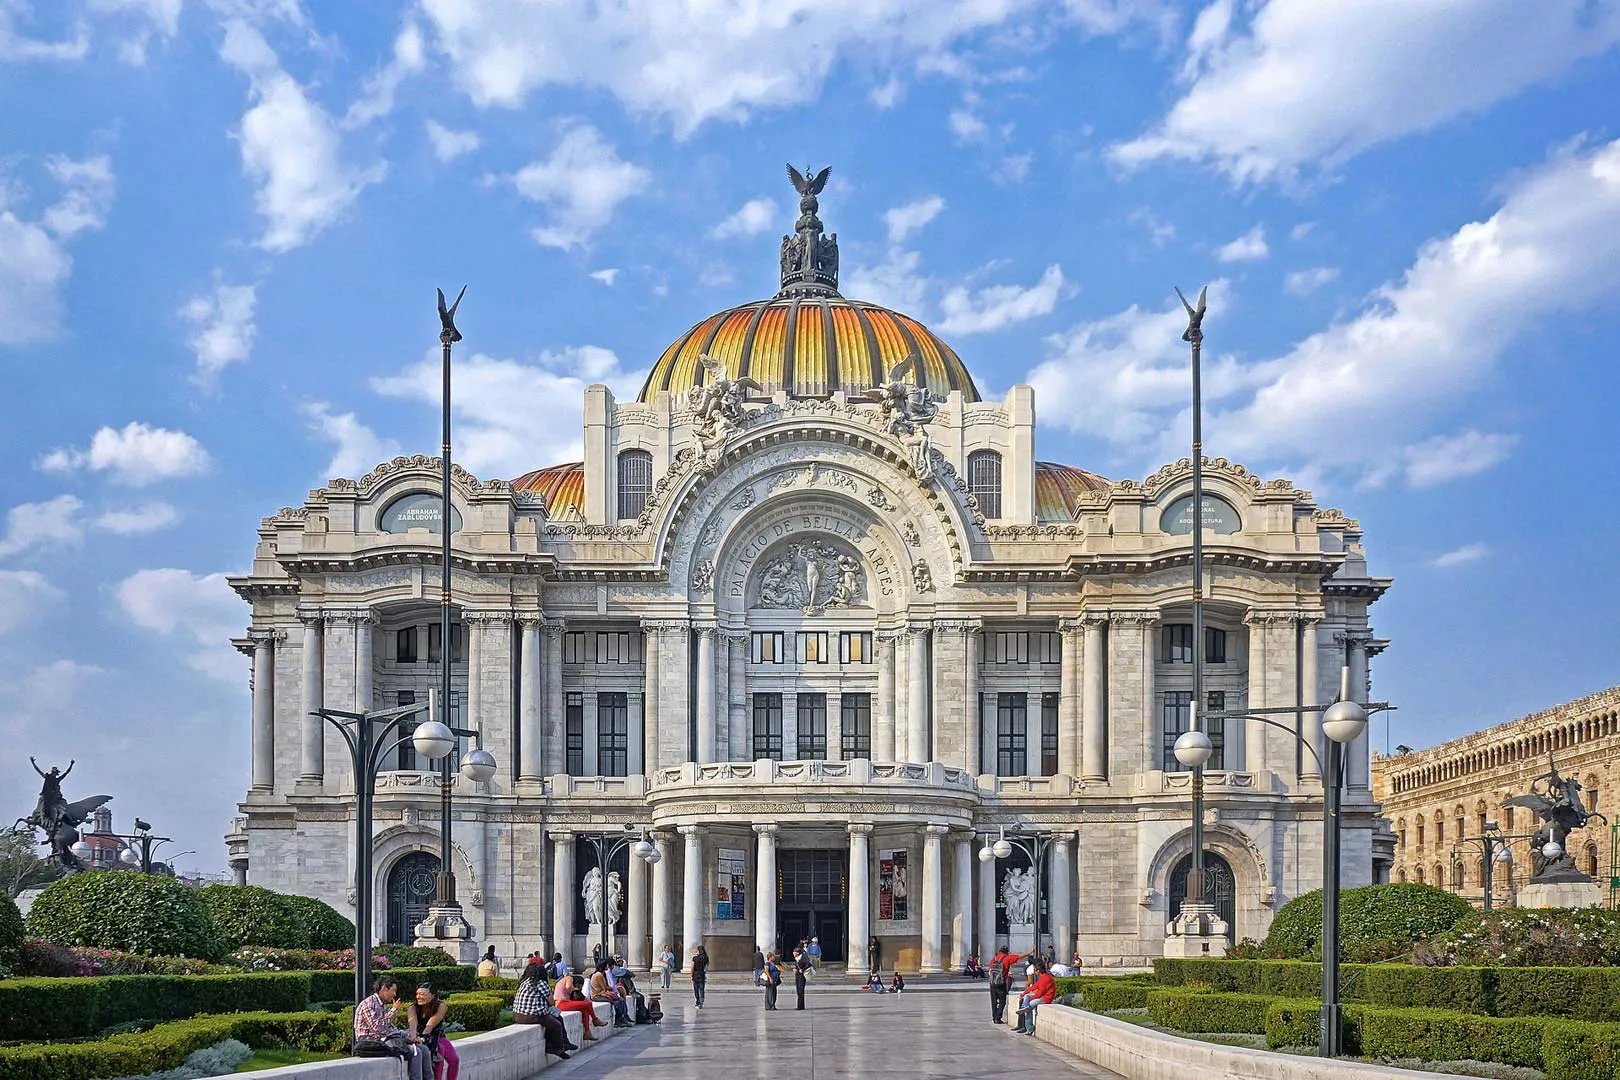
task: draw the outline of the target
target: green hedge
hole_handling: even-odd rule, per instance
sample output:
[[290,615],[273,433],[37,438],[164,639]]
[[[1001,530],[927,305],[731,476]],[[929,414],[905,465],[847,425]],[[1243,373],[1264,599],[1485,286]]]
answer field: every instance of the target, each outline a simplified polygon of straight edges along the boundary
[[57,944],[88,946],[152,955],[180,956],[212,960],[224,953],[217,926],[206,901],[193,889],[174,878],[127,871],[89,871],[70,875],[53,883],[34,900],[26,919],[27,933]]
[[1057,997],[1079,995],[1080,1007],[1093,1012],[1103,1012],[1146,1007],[1148,995],[1155,985],[1150,978],[1139,976],[1074,976],[1055,979]]
[[296,894],[286,894],[283,898],[300,917],[309,933],[310,949],[339,950],[353,947],[357,931],[352,921],[324,901]]
[[1265,1033],[1267,1010],[1278,999],[1264,995],[1219,993],[1207,993],[1180,989],[1176,990],[1154,990],[1147,994],[1148,1017],[1155,1023],[1174,1030],[1189,1033]]
[[197,891],[209,908],[226,952],[246,946],[258,946],[276,949],[307,949],[311,947],[310,929],[301,910],[286,896],[258,886],[214,883]]
[[[0,893],[0,971],[8,974],[18,966],[21,948],[26,935],[24,921],[14,901],[4,893]],[[6,977],[0,973],[0,978]]]
[[[1463,898],[1438,887],[1415,883],[1394,883],[1347,889],[1341,893],[1340,926],[1340,958],[1365,963],[1407,954],[1415,943],[1447,932],[1473,911]],[[1261,949],[1265,955],[1291,959],[1319,959],[1323,922],[1321,889],[1297,897],[1277,911]]]
[[1552,1080],[1611,1080],[1620,1075],[1620,1025],[1584,1023],[1555,1019],[1546,1022],[1542,1041],[1543,1068]]
[[492,1030],[500,1025],[500,1013],[510,1005],[513,995],[509,992],[476,992],[456,995],[446,1000],[448,1011],[447,1020],[459,1023],[469,1030],[479,1031]]
[[139,1075],[178,1067],[193,1052],[232,1037],[252,1047],[286,1047],[319,1052],[343,1051],[349,1047],[352,1029],[352,1013],[267,1012],[263,1011],[221,1016],[203,1016],[157,1026],[145,1032],[113,1036],[107,1040],[67,1044],[32,1044],[0,1048],[0,1074],[10,1080],[84,1080]]

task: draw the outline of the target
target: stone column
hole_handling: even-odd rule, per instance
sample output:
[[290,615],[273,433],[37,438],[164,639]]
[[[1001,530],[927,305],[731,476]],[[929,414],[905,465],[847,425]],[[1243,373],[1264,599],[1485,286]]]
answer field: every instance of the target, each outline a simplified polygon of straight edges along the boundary
[[1082,779],[1089,781],[1102,782],[1107,780],[1107,760],[1108,728],[1106,712],[1105,679],[1107,656],[1105,641],[1106,618],[1099,616],[1083,618],[1084,634],[1082,723],[1083,734]]
[[[1155,679],[1158,616],[1154,613],[1145,613],[1141,618],[1142,728],[1144,746],[1142,772],[1164,769],[1162,750],[1162,715]],[[1196,643],[1194,647],[1202,647],[1202,643]]]
[[754,824],[753,829],[758,837],[756,863],[755,903],[754,926],[756,943],[762,951],[768,953],[776,948],[777,928],[777,848],[778,824]]
[[542,631],[544,662],[543,696],[544,700],[544,741],[546,749],[546,769],[550,775],[566,773],[566,751],[564,735],[564,701],[562,671],[562,638],[565,623],[561,619],[546,621]]
[[644,756],[646,716],[645,693],[631,693],[627,695],[629,713],[627,741],[627,774],[631,776],[644,775],[646,770]]
[[670,914],[671,862],[668,834],[654,831],[650,836],[661,857],[652,867],[651,929],[652,939],[652,956],[649,960],[648,971],[653,972],[653,964],[665,945],[674,946],[673,931]]
[[[1247,680],[1247,708],[1253,710],[1270,706],[1266,688],[1266,670],[1269,659],[1269,620],[1251,611],[1244,618],[1249,644]],[[1267,732],[1264,725],[1245,723],[1243,725],[1244,771],[1258,773],[1270,768]]]
[[563,830],[549,830],[553,843],[553,921],[552,934],[554,951],[560,951],[573,967],[572,956],[575,908],[574,898],[575,862],[574,837],[571,831]]
[[697,760],[699,764],[709,764],[715,761],[716,734],[715,637],[718,629],[712,625],[699,625],[695,627],[698,647],[696,701],[696,734]]
[[749,701],[746,680],[746,665],[748,656],[749,636],[745,633],[727,633],[725,637],[728,672],[727,716],[728,734],[726,759],[730,761],[743,761],[752,759],[752,749],[749,734]]
[[952,897],[952,944],[949,969],[959,973],[965,965],[973,933],[972,871],[974,856],[971,833],[957,835],[952,843],[954,867]]
[[986,966],[996,951],[996,927],[995,922],[996,884],[995,879],[996,865],[994,861],[979,862],[978,883],[978,917],[976,922],[979,956]]
[[977,775],[986,771],[982,758],[983,744],[983,713],[981,705],[981,675],[983,640],[982,626],[970,626],[965,632],[964,650],[966,670],[964,682],[965,748],[964,766],[971,775]]
[[[1308,706],[1322,702],[1319,691],[1317,618],[1313,615],[1302,615],[1299,621],[1301,666],[1300,677],[1301,704]],[[1323,754],[1320,713],[1304,713],[1300,718],[1302,740],[1311,751],[1301,751],[1300,779],[1321,781],[1321,773],[1318,757]]]
[[1060,689],[1058,743],[1058,773],[1069,776],[1079,776],[1081,768],[1080,731],[1081,708],[1080,698],[1082,681],[1080,659],[1082,640],[1081,621],[1071,618],[1059,619],[1059,630],[1061,642]]
[[[873,825],[866,823],[852,823],[847,826],[849,845],[848,933],[846,974],[860,976],[869,974],[867,947],[870,934],[870,857],[869,840]],[[770,897],[774,908],[774,882]]]
[[368,711],[374,708],[374,629],[378,618],[368,610],[357,614],[355,621],[355,711]]
[[273,789],[275,776],[274,759],[274,646],[278,635],[276,631],[268,629],[251,629],[248,635],[253,644],[252,725],[251,743],[252,751],[252,786],[254,790],[267,792]]
[[537,615],[525,615],[520,618],[521,628],[519,750],[519,780],[537,779],[545,775],[545,747],[542,722],[544,673],[540,642],[542,621]]
[[473,730],[482,730],[483,710],[482,706],[483,642],[486,626],[494,613],[463,611],[463,632],[466,638],[467,674],[465,703],[463,709],[463,722],[460,726]]
[[921,954],[919,974],[932,974],[942,972],[942,839],[949,830],[946,825],[930,824],[924,827],[922,899],[921,904]]
[[895,672],[896,641],[892,633],[877,633],[875,637],[878,665],[878,689],[873,721],[873,760],[887,762],[896,760]]
[[[1370,762],[1369,751],[1371,726],[1370,722],[1359,737],[1346,747],[1347,758],[1346,791],[1367,791],[1370,787]],[[1369,698],[1368,637],[1364,632],[1350,635],[1349,644],[1350,695],[1353,700],[1364,704]]]
[[648,880],[648,864],[632,852],[628,860],[627,902],[626,925],[627,947],[625,951],[626,964],[631,970],[651,966],[651,956],[656,954],[647,950]]
[[1069,851],[1074,834],[1067,832],[1058,832],[1051,843],[1049,897],[1050,926],[1055,956],[1058,962],[1067,963],[1075,946],[1074,921],[1074,906],[1071,896],[1071,880],[1073,876]]
[[933,760],[928,739],[928,645],[930,634],[928,626],[918,626],[911,629],[908,644],[907,717],[906,751],[909,761],[921,763]]
[[703,895],[704,869],[702,842],[698,825],[683,825],[678,828],[685,841],[683,879],[681,970],[690,975],[692,950],[702,943],[705,904]]
[[[642,735],[643,743],[643,766],[645,775],[651,775],[659,763],[657,735],[660,716],[660,697],[659,688],[662,632],[660,624],[644,622],[644,681],[645,717]],[[665,942],[657,942],[654,947],[655,955]]]
[[657,763],[662,766],[673,766],[692,760],[691,731],[690,625],[685,622],[666,623],[660,650],[660,710],[657,717],[658,747]]
[[300,719],[301,749],[300,780],[319,782],[324,778],[324,720],[311,714],[324,707],[323,613],[316,611],[299,613],[304,630],[301,651],[301,715]]

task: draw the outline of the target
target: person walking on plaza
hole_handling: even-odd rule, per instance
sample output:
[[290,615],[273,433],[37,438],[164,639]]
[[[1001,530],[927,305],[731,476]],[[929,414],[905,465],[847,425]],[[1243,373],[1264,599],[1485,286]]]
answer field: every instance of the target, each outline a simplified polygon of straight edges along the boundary
[[810,972],[814,968],[807,948],[794,951],[794,977],[797,1002],[795,1008],[797,1012],[805,1009],[805,993]]
[[408,1080],[427,1080],[431,1072],[430,1055],[419,1036],[394,1026],[389,1018],[398,994],[397,982],[392,976],[382,975],[374,982],[374,992],[355,1008],[353,1024],[354,1052],[361,1056],[388,1056],[401,1058],[406,1062]]
[[701,943],[692,951],[691,970],[691,977],[696,1006],[700,1011],[704,1005],[707,971],[710,963],[710,959],[705,947]]
[[781,977],[777,954],[773,952],[766,958],[762,976],[762,980],[765,991],[765,1011],[777,1011],[777,995]]
[[752,965],[755,986],[763,985],[762,978],[766,963],[766,959],[761,947],[757,944],[753,948]]
[[670,946],[665,944],[656,961],[660,970],[661,983],[662,989],[669,989],[671,985],[671,977],[676,958]]

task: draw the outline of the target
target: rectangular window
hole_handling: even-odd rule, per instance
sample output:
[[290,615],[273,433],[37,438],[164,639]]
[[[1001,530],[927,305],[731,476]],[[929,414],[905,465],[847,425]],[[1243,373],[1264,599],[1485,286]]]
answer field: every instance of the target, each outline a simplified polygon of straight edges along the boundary
[[754,693],[753,698],[753,759],[782,760],[782,695],[778,693]]
[[1055,693],[1042,693],[1041,735],[1041,775],[1046,776],[1056,775],[1058,771],[1058,711],[1059,695]]
[[577,631],[568,631],[563,634],[563,662],[567,664],[581,664],[593,662],[595,658],[591,651],[591,639],[586,633]]
[[1041,632],[1038,636],[1038,661],[1043,664],[1061,664],[1061,634],[1057,632]]
[[873,637],[871,632],[846,632],[840,634],[840,654],[841,664],[869,664],[873,662]]
[[871,759],[871,694],[841,694],[840,704],[841,718],[840,730],[841,756],[842,760]]
[[598,742],[598,775],[617,777],[628,775],[628,694],[621,692],[605,692],[597,694]]
[[[451,660],[452,664],[464,661],[464,643],[461,623],[451,623]],[[441,652],[440,643],[441,639],[440,624],[434,623],[428,625],[428,662],[439,662]]]
[[998,693],[997,698],[997,776],[1021,776],[1027,774],[1027,695],[1023,693]]
[[1191,663],[1193,658],[1192,653],[1192,628],[1190,624],[1168,624],[1163,627],[1162,637],[1163,645],[1162,662],[1167,663]]
[[1174,746],[1179,735],[1189,730],[1192,696],[1191,691],[1171,691],[1162,694],[1162,769],[1167,772],[1180,771],[1186,769],[1175,756]]
[[784,662],[785,632],[754,632],[751,637],[752,641],[752,662],[759,663],[781,664]]
[[1202,728],[1211,740],[1212,753],[1207,765],[1208,770],[1219,771],[1226,769],[1224,761],[1224,731],[1225,719],[1210,716],[1210,714],[1226,710],[1226,693],[1222,691],[1206,691],[1206,710],[1203,719]]
[[399,664],[416,663],[418,659],[418,651],[417,646],[418,634],[416,626],[397,629],[395,659]]
[[1436,844],[1444,844],[1445,840],[1445,823],[1443,818],[1437,816],[1435,821],[1436,839]]
[[569,776],[584,776],[584,761],[584,708],[583,693],[571,692],[565,695],[565,769]]
[[991,662],[996,663],[1013,663],[1024,664],[1028,663],[1028,652],[1029,634],[1025,632],[997,632],[993,634]]
[[797,759],[802,760],[827,760],[827,701],[825,693],[801,693],[797,695]]
[[596,651],[595,658],[596,663],[609,663],[628,664],[635,663],[639,658],[636,654],[636,645],[641,635],[628,632],[598,632],[595,636]]
[[[402,721],[397,730],[402,741],[397,750],[397,769],[405,771],[424,770],[431,767],[430,763],[420,760],[410,739],[418,723],[426,722],[427,718],[425,712],[408,717]],[[396,704],[401,706],[415,704],[415,691],[405,690],[396,692]]]
[[798,660],[802,664],[815,663],[824,664],[829,661],[828,642],[828,633],[823,632],[801,632],[796,635],[797,641]]
[[1222,629],[1205,627],[1205,662],[1211,664],[1223,664],[1227,662],[1227,632]]

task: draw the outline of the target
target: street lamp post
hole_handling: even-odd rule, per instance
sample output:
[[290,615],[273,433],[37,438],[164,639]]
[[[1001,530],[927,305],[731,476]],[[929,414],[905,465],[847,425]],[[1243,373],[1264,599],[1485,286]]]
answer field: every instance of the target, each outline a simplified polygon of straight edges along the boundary
[[601,886],[598,899],[598,924],[602,935],[597,944],[603,959],[611,956],[610,943],[613,933],[608,924],[608,877],[612,861],[628,847],[633,855],[652,865],[660,861],[661,855],[644,829],[636,838],[636,827],[626,823],[622,836],[605,833],[584,834],[583,839],[592,846],[596,857],[596,866],[601,876]]
[[[1484,831],[1479,836],[1459,838],[1453,845],[1453,862],[1460,864],[1461,858],[1456,849],[1461,845],[1478,845],[1483,856],[1482,863],[1483,911],[1492,911],[1494,887],[1494,864],[1499,862],[1511,867],[1513,860],[1510,844],[1516,840],[1534,840],[1534,834],[1510,835],[1502,833],[1498,823],[1493,820],[1486,820]],[[1560,847],[1554,858],[1563,853]]]
[[[165,843],[172,843],[172,838],[153,836],[149,827],[145,829],[138,828],[132,835],[115,834],[116,838],[126,842],[126,846],[119,856],[119,861],[133,868],[138,866],[143,873],[152,874],[154,865],[153,854],[155,849]],[[139,845],[138,853],[135,845]]]
[[[1015,848],[1024,853],[1029,860],[1034,881],[1032,894],[1033,908],[1033,954],[1039,956],[1041,943],[1041,869],[1043,857],[1054,838],[1050,833],[1027,831],[1021,822],[1011,826],[1016,835],[1009,837],[1005,826],[1001,827],[993,843],[987,836],[978,853],[979,861],[987,863],[1010,857]],[[1009,937],[1009,950],[1014,948]]]

